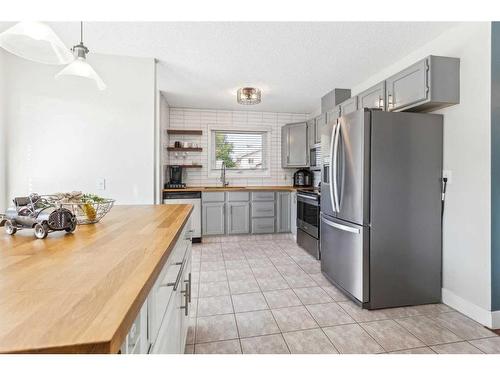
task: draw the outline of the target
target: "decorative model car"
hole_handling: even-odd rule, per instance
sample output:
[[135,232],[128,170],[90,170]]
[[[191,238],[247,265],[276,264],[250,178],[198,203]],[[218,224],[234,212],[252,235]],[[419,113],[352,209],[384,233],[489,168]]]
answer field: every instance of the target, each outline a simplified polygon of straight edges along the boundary
[[48,233],[55,231],[60,231],[64,230],[69,233],[73,232],[76,228],[77,224],[76,216],[69,210],[65,208],[58,207],[35,193],[27,197],[18,197],[13,200],[15,206],[8,209],[5,214],[0,223],[4,225],[6,233],[13,236],[17,231],[22,229],[33,228],[35,237],[39,239],[43,239],[47,237]]

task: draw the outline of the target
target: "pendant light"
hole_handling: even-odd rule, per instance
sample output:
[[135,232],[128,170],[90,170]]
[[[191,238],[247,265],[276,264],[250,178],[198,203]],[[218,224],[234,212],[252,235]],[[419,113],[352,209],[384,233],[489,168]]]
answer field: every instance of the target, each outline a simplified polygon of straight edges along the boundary
[[66,46],[49,26],[40,22],[20,22],[11,27],[0,34],[0,47],[17,56],[39,63],[60,65],[69,63],[75,59]]
[[89,52],[88,48],[83,44],[83,21],[80,26],[81,26],[80,30],[81,38],[80,43],[76,45],[72,48],[73,53],[75,57],[73,62],[72,62],[55,76],[56,79],[60,79],[64,76],[76,76],[86,78],[93,80],[96,84],[99,90],[104,90],[106,87],[105,83],[102,80],[92,67],[86,60],[86,56]]
[[237,101],[239,104],[248,105],[252,105],[259,104],[261,101],[261,90],[257,88],[249,87],[244,87],[237,90]]

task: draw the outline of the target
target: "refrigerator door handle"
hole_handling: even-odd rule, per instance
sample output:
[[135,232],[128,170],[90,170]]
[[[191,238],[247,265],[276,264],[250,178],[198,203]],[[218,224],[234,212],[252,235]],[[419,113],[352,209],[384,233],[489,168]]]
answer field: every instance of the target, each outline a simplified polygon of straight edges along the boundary
[[333,175],[334,177],[333,169],[334,165],[333,164],[333,159],[334,139],[336,138],[336,134],[338,122],[334,127],[332,133],[330,145],[330,165],[329,172],[330,176],[329,181],[329,190],[332,207],[333,212],[337,212],[334,198],[333,185]]
[[[334,172],[332,172],[332,181],[331,185],[333,188],[334,204],[336,212],[340,212],[340,206],[338,188],[338,183],[337,179],[338,175],[338,149],[341,127],[340,122],[337,122],[337,127],[335,134],[333,149],[332,163],[334,167]],[[333,170],[333,168],[330,169]]]
[[358,234],[360,234],[360,229],[337,223],[330,221],[322,217],[322,221],[327,225],[334,228],[344,231],[353,233]]

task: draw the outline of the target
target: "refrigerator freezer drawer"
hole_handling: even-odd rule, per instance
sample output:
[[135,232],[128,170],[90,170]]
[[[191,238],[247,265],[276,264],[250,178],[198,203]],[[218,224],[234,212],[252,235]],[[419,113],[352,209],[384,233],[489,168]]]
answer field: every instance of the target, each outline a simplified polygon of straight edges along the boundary
[[321,246],[321,270],[330,279],[360,302],[368,302],[369,298],[369,290],[368,286],[369,278],[368,263],[369,237],[368,228],[332,218],[328,218],[322,215],[321,218],[320,236]]

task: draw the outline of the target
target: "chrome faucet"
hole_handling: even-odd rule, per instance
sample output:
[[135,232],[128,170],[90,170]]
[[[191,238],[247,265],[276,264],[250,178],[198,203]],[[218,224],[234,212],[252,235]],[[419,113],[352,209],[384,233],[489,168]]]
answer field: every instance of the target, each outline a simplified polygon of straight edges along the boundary
[[222,163],[221,171],[221,175],[220,179],[222,183],[222,187],[227,187],[229,184],[228,180],[227,182],[226,179],[226,166],[224,160]]

